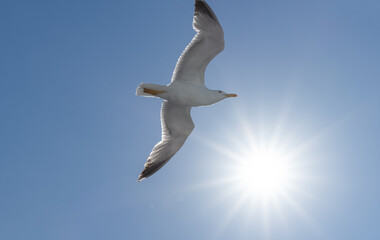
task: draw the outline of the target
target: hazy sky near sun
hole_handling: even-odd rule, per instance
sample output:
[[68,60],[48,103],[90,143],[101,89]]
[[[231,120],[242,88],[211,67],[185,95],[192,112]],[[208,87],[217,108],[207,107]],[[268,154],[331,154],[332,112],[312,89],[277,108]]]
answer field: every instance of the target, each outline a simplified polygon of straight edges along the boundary
[[[192,116],[196,127],[185,145],[163,169],[139,184],[137,178],[153,146],[160,138],[159,112],[161,100],[135,97],[135,89],[140,82],[168,84],[177,59],[194,34],[192,28],[193,0],[143,1],[69,1],[2,1],[0,9],[0,239],[31,240],[70,239],[114,239],[274,239],[278,240],[331,239],[380,239],[379,223],[380,215],[380,147],[380,2],[375,0],[350,1],[338,0],[209,1],[225,31],[225,50],[212,61],[206,72],[206,85],[210,88],[236,93],[240,97],[225,100],[213,106],[193,109]],[[272,144],[293,156],[292,166],[298,177],[284,193],[267,201],[242,198],[243,193],[225,180],[236,163],[235,155],[249,158],[246,153],[256,146],[266,146]]]

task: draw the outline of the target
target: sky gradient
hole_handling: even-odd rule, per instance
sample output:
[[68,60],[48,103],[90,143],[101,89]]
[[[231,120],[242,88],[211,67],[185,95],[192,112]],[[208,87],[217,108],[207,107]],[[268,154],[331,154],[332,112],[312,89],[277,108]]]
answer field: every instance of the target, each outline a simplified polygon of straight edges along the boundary
[[[193,109],[192,113],[195,129],[184,146],[165,167],[151,177],[139,183],[137,179],[152,148],[161,136],[159,116],[161,100],[135,96],[135,89],[140,82],[168,84],[177,59],[194,34],[192,28],[193,0],[143,1],[3,1],[0,5],[0,223],[0,239],[18,240],[83,239],[221,239],[274,239],[278,240],[331,239],[380,239],[379,223],[380,219],[380,147],[380,2],[375,0],[263,1],[208,1],[225,31],[225,50],[212,61],[206,71],[206,85],[210,88],[238,94],[238,98],[228,99],[212,106]],[[236,163],[234,155],[243,156],[255,146],[265,146],[273,144],[292,156],[292,167],[297,175],[291,187],[280,196],[267,201],[244,199],[234,184],[225,180]]]

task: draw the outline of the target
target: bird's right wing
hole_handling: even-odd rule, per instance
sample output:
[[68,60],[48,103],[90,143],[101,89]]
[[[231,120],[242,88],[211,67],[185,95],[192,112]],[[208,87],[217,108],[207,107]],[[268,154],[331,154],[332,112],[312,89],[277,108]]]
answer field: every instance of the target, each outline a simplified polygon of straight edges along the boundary
[[192,107],[181,106],[164,101],[162,104],[161,113],[162,139],[159,143],[156,144],[150,154],[142,172],[139,177],[138,182],[152,175],[167,163],[183,145],[187,138],[191,133],[194,128],[194,124],[191,118],[190,111]]
[[224,50],[224,34],[221,26],[215,14],[206,2],[202,0],[196,0],[193,21],[193,28],[197,33],[178,59],[171,81],[179,81],[204,86],[204,78],[205,70],[209,62],[219,53]]

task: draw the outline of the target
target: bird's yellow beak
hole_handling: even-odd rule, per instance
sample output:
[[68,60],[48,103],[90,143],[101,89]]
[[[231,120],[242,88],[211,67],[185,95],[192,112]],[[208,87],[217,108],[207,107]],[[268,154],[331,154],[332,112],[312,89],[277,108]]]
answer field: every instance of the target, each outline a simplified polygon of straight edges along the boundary
[[225,94],[227,98],[228,97],[237,97],[239,95],[235,94]]

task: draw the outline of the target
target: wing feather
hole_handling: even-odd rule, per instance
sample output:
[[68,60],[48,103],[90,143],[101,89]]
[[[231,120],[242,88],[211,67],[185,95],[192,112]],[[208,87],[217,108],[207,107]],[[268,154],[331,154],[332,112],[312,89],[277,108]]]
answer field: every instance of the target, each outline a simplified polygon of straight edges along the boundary
[[215,14],[205,1],[196,0],[193,21],[193,29],[197,32],[196,34],[190,43],[185,49],[177,62],[172,78],[172,82],[177,81],[181,81],[204,86],[204,76],[206,67],[212,59],[224,49],[224,35],[223,30]]
[[194,124],[191,118],[190,111],[192,107],[181,106],[164,101],[162,105],[161,111],[161,115],[162,137],[161,141],[155,145],[144,167],[144,169],[140,175],[138,181],[140,181],[152,175],[166,164],[177,152],[183,145],[187,138],[191,133],[194,128]]

